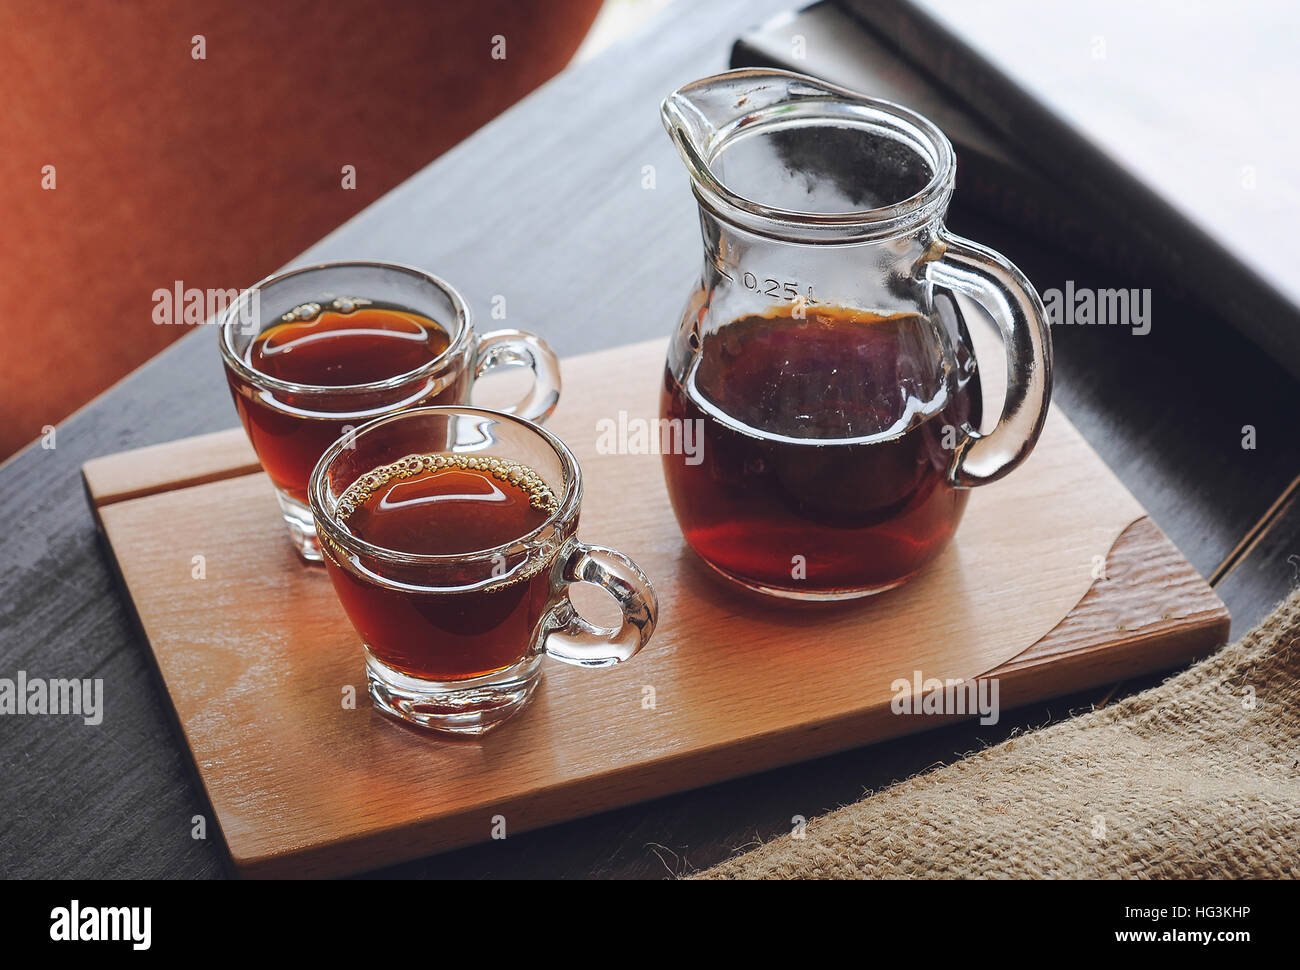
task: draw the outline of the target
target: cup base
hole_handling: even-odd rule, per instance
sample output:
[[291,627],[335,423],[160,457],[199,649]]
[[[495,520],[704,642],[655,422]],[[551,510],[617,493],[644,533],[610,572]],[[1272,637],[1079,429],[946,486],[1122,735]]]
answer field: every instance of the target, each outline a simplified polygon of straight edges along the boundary
[[869,597],[898,588],[916,576],[920,570],[910,573],[895,580],[881,585],[863,588],[831,589],[815,589],[769,586],[736,575],[699,556],[699,560],[715,574],[730,584],[739,587],[753,594],[796,602],[816,603],[821,602],[841,602]]
[[323,563],[323,555],[321,551],[314,519],[309,506],[277,489],[276,494],[289,535],[291,542],[301,558],[310,563]]
[[529,657],[510,667],[482,677],[462,681],[440,682],[413,678],[390,667],[375,657],[367,646],[365,650],[369,693],[376,707],[384,713],[408,723],[442,733],[467,736],[483,735],[523,709],[531,698],[540,680],[541,655]]

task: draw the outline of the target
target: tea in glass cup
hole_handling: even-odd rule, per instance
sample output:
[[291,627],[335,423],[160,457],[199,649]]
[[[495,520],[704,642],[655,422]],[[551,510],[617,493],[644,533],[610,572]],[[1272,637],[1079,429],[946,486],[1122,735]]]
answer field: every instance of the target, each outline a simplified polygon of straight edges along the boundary
[[[363,644],[370,695],[379,710],[416,725],[454,734],[481,734],[523,708],[537,687],[544,655],[578,666],[608,666],[628,659],[649,642],[658,611],[652,585],[639,568],[620,552],[578,541],[576,533],[582,494],[581,472],[575,457],[560,440],[535,424],[501,412],[463,407],[428,407],[403,412],[366,424],[349,444],[340,440],[325,453],[311,478],[310,499],[325,564],[341,603]],[[623,617],[618,629],[598,628],[582,617],[568,597],[569,586],[585,581],[606,589],[618,604]]]
[[544,420],[555,408],[560,391],[559,362],[544,341],[528,333],[505,329],[476,336],[469,307],[451,285],[418,269],[388,263],[354,262],[317,265],[270,277],[249,290],[227,309],[220,322],[221,352],[235,406],[259,460],[272,482],[293,544],[304,560],[321,561],[307,496],[310,475],[321,455],[332,443],[375,418],[411,407],[468,402],[475,379],[499,367],[526,364],[535,378],[528,396],[512,410],[530,420]]

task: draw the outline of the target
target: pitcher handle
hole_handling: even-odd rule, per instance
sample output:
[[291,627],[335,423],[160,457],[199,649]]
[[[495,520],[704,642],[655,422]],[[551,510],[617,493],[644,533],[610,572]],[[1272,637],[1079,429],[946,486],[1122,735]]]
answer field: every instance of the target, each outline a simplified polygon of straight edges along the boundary
[[1041,298],[1022,272],[1001,254],[945,230],[941,236],[946,248],[943,256],[928,266],[929,277],[935,285],[964,294],[984,307],[1000,328],[1006,350],[1008,377],[1002,414],[996,427],[986,435],[967,427],[965,437],[956,445],[947,477],[956,487],[972,487],[999,480],[1023,461],[1036,443],[1045,421],[1051,397],[1052,357],[1049,323]]

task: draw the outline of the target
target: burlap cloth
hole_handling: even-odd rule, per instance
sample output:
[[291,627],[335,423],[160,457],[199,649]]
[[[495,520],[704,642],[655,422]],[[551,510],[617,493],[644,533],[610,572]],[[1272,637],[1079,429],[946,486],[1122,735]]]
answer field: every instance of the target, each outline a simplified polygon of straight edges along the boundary
[[1300,866],[1300,591],[1295,592],[1263,623],[1240,640],[1158,686],[1113,705],[1007,741],[808,822],[802,840],[786,835],[695,875],[699,878],[741,879],[939,877],[1151,877],[1298,877]]

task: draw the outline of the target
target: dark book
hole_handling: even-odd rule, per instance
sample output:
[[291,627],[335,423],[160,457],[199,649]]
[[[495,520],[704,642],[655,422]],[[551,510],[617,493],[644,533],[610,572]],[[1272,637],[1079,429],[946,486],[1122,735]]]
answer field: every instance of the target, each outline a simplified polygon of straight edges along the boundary
[[1061,185],[1068,185],[1104,224],[1122,226],[1132,244],[1300,377],[1300,252],[1289,236],[1300,213],[1300,140],[1286,113],[1300,89],[1300,10],[1274,0],[1238,0],[1229,6],[1098,0],[1077,6],[1010,0],[838,0],[886,43],[1002,137],[1006,146]]
[[958,156],[956,202],[999,220],[1066,251],[1121,270],[1133,278],[1159,276],[1163,291],[1175,295],[1183,288],[1151,248],[1142,244],[1120,219],[1106,217],[1071,186],[1064,185],[1020,154],[999,132],[916,67],[858,19],[832,2],[822,2],[796,13],[783,14],[742,37],[733,45],[732,67],[773,67],[811,75],[865,94],[902,104],[930,118],[950,137]]

